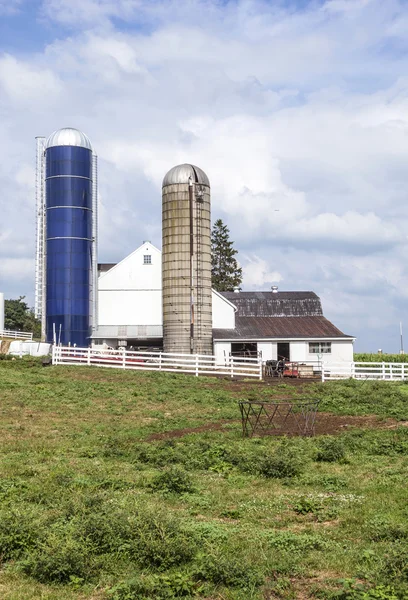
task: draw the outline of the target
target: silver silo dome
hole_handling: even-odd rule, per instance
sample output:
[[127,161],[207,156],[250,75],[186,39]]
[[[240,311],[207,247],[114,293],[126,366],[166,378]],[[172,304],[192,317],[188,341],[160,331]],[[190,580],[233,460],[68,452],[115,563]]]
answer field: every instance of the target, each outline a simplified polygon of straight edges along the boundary
[[48,149],[52,147],[69,146],[82,147],[92,151],[93,150],[92,145],[87,135],[81,131],[77,129],[73,128],[62,128],[52,133],[48,138],[45,144],[45,149]]
[[190,164],[184,164],[173,167],[164,177],[162,192],[163,237],[162,250],[163,318],[163,340],[165,352],[212,354],[212,302],[211,279],[211,220],[210,185],[207,175],[199,168]]

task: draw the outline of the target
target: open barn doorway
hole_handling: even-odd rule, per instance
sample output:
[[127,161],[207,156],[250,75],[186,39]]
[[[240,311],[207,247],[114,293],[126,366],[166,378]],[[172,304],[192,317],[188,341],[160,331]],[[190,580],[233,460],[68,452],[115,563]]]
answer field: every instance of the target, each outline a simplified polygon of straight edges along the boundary
[[277,356],[278,360],[283,359],[284,359],[286,363],[290,361],[290,343],[286,342],[282,342],[277,344]]
[[258,354],[257,343],[253,343],[249,342],[244,343],[238,342],[240,343],[231,343],[231,356],[238,357],[257,358]]

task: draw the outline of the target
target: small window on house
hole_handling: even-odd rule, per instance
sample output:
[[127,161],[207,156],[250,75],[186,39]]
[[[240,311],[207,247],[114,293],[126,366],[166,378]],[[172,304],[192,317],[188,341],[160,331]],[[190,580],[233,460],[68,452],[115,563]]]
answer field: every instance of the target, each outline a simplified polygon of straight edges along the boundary
[[310,342],[309,345],[309,353],[314,354],[331,353],[331,342]]
[[144,263],[145,265],[149,265],[152,264],[152,256],[150,255],[144,255]]

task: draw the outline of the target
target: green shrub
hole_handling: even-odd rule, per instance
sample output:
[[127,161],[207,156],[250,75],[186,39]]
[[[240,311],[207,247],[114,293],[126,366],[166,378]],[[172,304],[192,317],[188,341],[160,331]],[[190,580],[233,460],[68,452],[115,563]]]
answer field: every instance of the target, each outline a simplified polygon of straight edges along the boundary
[[193,574],[197,580],[203,580],[211,582],[217,585],[221,585],[248,589],[259,586],[263,583],[264,579],[263,575],[254,567],[246,562],[242,557],[232,556],[232,557],[218,551],[215,555],[210,553],[200,557],[198,561],[198,566]]
[[128,553],[129,545],[135,533],[130,524],[130,515],[126,511],[115,509],[104,504],[96,510],[89,511],[80,517],[73,520],[73,523],[76,527],[77,537],[87,544],[91,545],[93,553],[97,554],[114,553]]
[[200,588],[196,582],[187,574],[177,572],[168,574],[143,576],[118,585],[108,591],[108,595],[114,600],[139,600],[142,598],[151,598],[159,600],[168,600],[195,596],[200,592]]
[[44,542],[40,544],[34,549],[30,553],[22,563],[22,568],[25,573],[31,576],[41,583],[67,583],[73,580],[77,581],[84,581],[89,580],[93,571],[90,559],[89,550],[82,541],[76,540],[72,537],[68,535],[58,535],[58,533],[51,533]]
[[160,571],[164,571],[172,567],[187,563],[192,560],[196,552],[196,542],[193,535],[185,529],[177,517],[167,515],[164,511],[150,511],[141,512],[131,523],[133,530],[132,539],[129,544],[129,550],[133,558],[143,567],[154,567]]
[[408,540],[408,526],[405,524],[396,523],[383,516],[377,516],[366,523],[366,529],[371,540],[376,541],[385,541]]
[[299,453],[296,449],[286,445],[283,445],[278,448],[274,454],[268,454],[264,455],[259,464],[259,471],[262,476],[269,478],[275,478],[279,479],[286,478],[290,478],[299,475],[302,470],[302,460]]
[[325,436],[318,441],[318,451],[316,457],[316,461],[327,462],[335,462],[340,461],[345,459],[345,448],[343,443],[341,439],[334,437],[329,436]]
[[289,531],[275,531],[266,536],[271,547],[278,549],[281,551],[300,552],[304,552],[306,550],[321,550],[326,549],[330,543],[319,536],[312,534],[296,534]]
[[152,490],[178,494],[186,492],[194,492],[194,487],[190,476],[181,466],[173,466],[156,476],[149,485]]
[[310,496],[301,496],[293,506],[293,511],[300,515],[305,515],[310,514],[314,516],[316,520],[321,522],[335,519],[338,515],[338,508],[333,503],[333,499],[330,497],[326,498],[322,498]]
[[293,505],[293,509],[296,513],[301,515],[310,514],[316,514],[322,511],[323,507],[321,501],[312,497],[304,496],[299,498],[297,502]]
[[385,556],[381,570],[382,577],[387,581],[392,581],[395,583],[408,584],[408,546],[405,540],[401,542],[396,542]]
[[23,553],[32,548],[36,544],[39,534],[39,530],[35,522],[35,516],[32,511],[24,511],[17,508],[4,510],[0,514],[0,562],[6,561],[20,557]]
[[393,585],[378,585],[373,587],[350,580],[345,580],[343,583],[342,589],[330,595],[330,599],[341,600],[408,600],[408,593],[406,589]]

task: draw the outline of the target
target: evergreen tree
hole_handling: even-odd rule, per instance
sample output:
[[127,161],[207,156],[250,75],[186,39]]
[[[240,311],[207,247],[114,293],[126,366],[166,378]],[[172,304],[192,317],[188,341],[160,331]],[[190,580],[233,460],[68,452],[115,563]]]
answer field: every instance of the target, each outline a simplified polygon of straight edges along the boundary
[[235,258],[238,251],[233,248],[233,243],[229,238],[229,230],[219,218],[214,224],[211,236],[212,262],[212,285],[215,290],[220,291],[234,291],[235,288],[239,287],[242,282],[242,269]]
[[36,338],[41,337],[41,322],[35,318],[33,310],[29,308],[27,304],[24,300],[26,296],[22,296],[17,299],[13,299],[5,300],[5,329],[10,330],[17,331],[32,332]]

